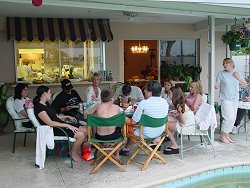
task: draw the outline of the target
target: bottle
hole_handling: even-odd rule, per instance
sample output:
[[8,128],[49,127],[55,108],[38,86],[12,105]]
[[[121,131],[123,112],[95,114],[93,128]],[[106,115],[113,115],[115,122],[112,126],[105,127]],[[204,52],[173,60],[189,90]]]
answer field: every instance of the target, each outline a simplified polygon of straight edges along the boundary
[[84,112],[83,107],[83,103],[79,103],[79,111],[82,115]]
[[121,94],[119,97],[119,106],[122,107],[122,105]]
[[128,100],[129,106],[133,105],[131,103],[131,98],[129,93]]

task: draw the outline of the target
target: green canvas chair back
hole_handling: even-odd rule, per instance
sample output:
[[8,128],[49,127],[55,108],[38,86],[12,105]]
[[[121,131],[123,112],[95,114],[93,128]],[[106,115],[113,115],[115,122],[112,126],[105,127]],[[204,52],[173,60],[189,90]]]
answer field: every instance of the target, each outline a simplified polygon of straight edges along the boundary
[[125,117],[126,119],[126,116],[124,112],[119,114],[118,114],[109,118],[105,118],[97,116],[93,114],[89,114],[87,118],[87,122],[88,126],[97,127],[114,126],[119,126],[119,127],[123,126],[126,122]]
[[150,127],[155,128],[163,126],[168,120],[168,116],[167,116],[163,118],[153,118],[144,114],[142,114],[141,119],[141,120],[140,124],[145,127]]

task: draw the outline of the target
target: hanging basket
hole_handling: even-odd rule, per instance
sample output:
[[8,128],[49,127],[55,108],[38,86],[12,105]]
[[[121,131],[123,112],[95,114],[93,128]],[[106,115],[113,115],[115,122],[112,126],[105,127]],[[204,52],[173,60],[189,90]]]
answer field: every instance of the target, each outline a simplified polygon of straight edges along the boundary
[[242,40],[241,43],[241,47],[248,47],[249,41],[250,40]]
[[234,43],[230,43],[229,46],[230,51],[233,51],[240,50],[241,46],[240,44]]

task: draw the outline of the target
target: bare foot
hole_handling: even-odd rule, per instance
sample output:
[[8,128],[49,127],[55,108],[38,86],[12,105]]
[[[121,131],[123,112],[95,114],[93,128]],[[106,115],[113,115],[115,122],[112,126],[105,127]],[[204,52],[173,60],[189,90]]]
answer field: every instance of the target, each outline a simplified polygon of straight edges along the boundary
[[82,160],[82,158],[77,154],[73,155],[75,154],[72,154],[72,159],[76,162],[81,162]]
[[227,139],[230,143],[234,143],[236,142],[229,137],[227,137]]
[[119,159],[117,159],[117,161],[120,165],[124,165],[123,161],[122,161]]
[[230,141],[226,139],[228,138],[220,138],[220,141],[223,143],[229,144],[230,142]]
[[153,143],[155,143],[156,144],[160,142],[161,138],[162,137],[159,137],[155,139],[154,138]]

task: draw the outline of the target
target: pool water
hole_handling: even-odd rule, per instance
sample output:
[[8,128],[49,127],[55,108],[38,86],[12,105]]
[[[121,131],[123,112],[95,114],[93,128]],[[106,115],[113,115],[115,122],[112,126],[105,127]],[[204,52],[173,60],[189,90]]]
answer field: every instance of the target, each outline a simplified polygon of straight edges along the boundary
[[250,188],[250,166],[237,166],[235,167],[230,167],[212,170],[204,172],[180,179],[175,180],[170,182],[162,183],[164,184],[153,186],[156,188]]

